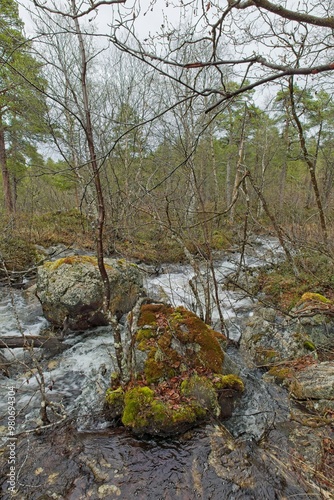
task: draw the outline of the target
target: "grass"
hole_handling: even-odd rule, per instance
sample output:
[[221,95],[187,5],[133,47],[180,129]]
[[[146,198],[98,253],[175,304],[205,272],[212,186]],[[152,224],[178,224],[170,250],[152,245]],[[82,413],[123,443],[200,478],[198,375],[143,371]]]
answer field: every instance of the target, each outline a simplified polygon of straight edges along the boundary
[[297,304],[305,293],[320,294],[331,300],[334,298],[334,263],[332,257],[324,254],[315,249],[307,249],[299,252],[295,257],[295,263],[300,275],[295,276],[289,262],[283,262],[270,271],[264,271],[260,273],[258,280],[257,291],[264,292],[266,301],[270,301],[274,306],[277,305],[282,309],[289,310]]

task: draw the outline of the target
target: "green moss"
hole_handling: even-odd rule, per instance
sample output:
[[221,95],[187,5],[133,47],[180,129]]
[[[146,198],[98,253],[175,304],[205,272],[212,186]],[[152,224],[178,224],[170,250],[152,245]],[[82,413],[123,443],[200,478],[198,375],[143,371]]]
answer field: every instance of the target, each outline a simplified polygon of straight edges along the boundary
[[34,246],[21,238],[13,237],[12,238],[8,237],[1,240],[0,243],[0,254],[1,258],[4,262],[7,270],[10,271],[23,271],[35,265],[38,257]]
[[332,301],[328,299],[320,293],[307,292],[302,295],[301,300],[302,302],[309,301],[314,301],[328,304],[332,303]]
[[312,341],[308,340],[305,340],[303,345],[305,349],[307,349],[309,351],[315,351],[316,349],[316,347]]
[[[60,266],[65,265],[86,264],[91,264],[96,267],[98,266],[98,262],[96,257],[83,255],[85,256],[73,255],[75,256],[70,256],[58,259],[55,261],[51,262],[47,262],[43,265],[47,267],[51,270],[55,270],[59,268]],[[112,266],[105,264],[105,268],[108,269],[112,269]]]
[[106,391],[106,394],[105,399],[107,404],[111,405],[120,404],[124,405],[124,392],[123,390],[120,386],[119,388],[115,390],[109,389]]
[[172,411],[171,416],[172,421],[176,424],[180,424],[184,422],[193,423],[199,420],[201,420],[206,416],[207,412],[205,408],[199,404],[189,403],[189,404],[181,406],[178,410]]
[[157,382],[164,379],[167,375],[163,361],[156,359],[155,354],[157,352],[152,350],[145,364],[144,372],[146,379],[149,384]]
[[216,390],[231,389],[242,393],[244,390],[244,384],[241,378],[236,375],[233,374],[225,375],[216,374],[212,380],[213,385]]
[[291,368],[287,367],[273,366],[267,373],[275,378],[277,382],[282,382],[286,379],[288,379],[292,378],[294,372]]
[[143,328],[138,330],[137,329],[136,337],[136,341],[140,343],[141,341],[149,339],[155,336],[156,334],[155,330],[151,328]]
[[181,385],[181,394],[186,397],[194,399],[200,407],[205,409],[209,411],[219,417],[220,409],[218,403],[217,397],[217,393],[212,383],[208,378],[200,376],[196,374],[187,379],[184,380]]
[[122,421],[125,426],[134,427],[146,427],[149,423],[149,417],[150,415],[149,410],[154,397],[154,392],[150,388],[145,386],[146,387],[137,387],[132,389],[128,391],[125,395],[124,401],[125,405],[122,417]]
[[124,425],[131,428],[138,433],[144,433],[149,431],[154,434],[167,435],[171,432],[183,429],[184,425],[189,426],[206,415],[206,410],[197,404],[192,402],[182,403],[176,407],[173,405],[156,398],[153,390],[146,386],[134,388],[128,391],[125,396],[125,405],[122,420]]
[[106,418],[112,420],[121,417],[124,407],[124,403],[125,395],[124,391],[122,387],[118,387],[118,388],[114,390],[111,388],[106,391],[104,409]]

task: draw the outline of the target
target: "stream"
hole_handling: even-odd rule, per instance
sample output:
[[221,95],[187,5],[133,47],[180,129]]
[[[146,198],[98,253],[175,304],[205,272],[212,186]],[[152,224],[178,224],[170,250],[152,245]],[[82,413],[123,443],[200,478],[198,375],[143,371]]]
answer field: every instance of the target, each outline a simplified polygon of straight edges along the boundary
[[[98,327],[82,332],[70,333],[63,342],[63,352],[57,353],[47,349],[35,349],[34,354],[22,349],[2,349],[1,353],[11,362],[10,377],[2,375],[0,379],[0,399],[1,463],[3,472],[0,498],[39,499],[130,499],[137,498],[145,500],[174,499],[192,500],[197,499],[245,499],[324,498],[310,488],[292,464],[289,437],[289,402],[285,389],[263,382],[261,371],[251,366],[234,346],[228,349],[229,356],[239,367],[246,389],[231,418],[223,423],[214,420],[175,439],[138,439],[122,428],[111,428],[101,412],[105,392],[109,384],[110,375],[116,368],[110,327]],[[224,283],[240,264],[250,269],[272,264],[284,256],[275,238],[256,238],[243,260],[238,252],[218,256],[215,265],[221,308],[231,338],[238,341],[244,324],[252,314],[255,302],[239,291],[225,289]],[[1,288],[0,293],[0,335],[38,335],[48,326],[38,302],[32,291]],[[147,267],[145,286],[148,294],[152,299],[167,300],[174,306],[182,305],[196,312],[196,301],[188,282],[193,276],[192,268],[186,265],[162,265],[159,276],[151,275]],[[41,375],[36,368],[37,360],[43,371],[43,381],[47,397],[52,403],[54,424],[43,431],[32,432],[40,424],[41,388]],[[15,432],[9,432],[8,415],[9,395],[12,387],[15,392]],[[10,491],[10,477],[9,459],[12,455],[15,472],[16,495]],[[219,324],[219,312],[213,307],[211,313],[214,326]]]

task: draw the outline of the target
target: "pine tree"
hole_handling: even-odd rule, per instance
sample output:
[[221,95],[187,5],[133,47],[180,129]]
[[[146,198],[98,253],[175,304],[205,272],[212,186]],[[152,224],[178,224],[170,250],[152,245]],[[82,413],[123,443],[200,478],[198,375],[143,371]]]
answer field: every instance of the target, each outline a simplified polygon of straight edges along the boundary
[[36,154],[36,144],[46,130],[43,126],[43,117],[46,111],[45,101],[38,89],[45,89],[45,82],[41,75],[41,65],[31,54],[32,45],[25,37],[23,33],[23,23],[19,16],[18,4],[13,0],[0,0],[0,163],[2,175],[3,191],[5,209],[8,213],[15,211],[16,201],[16,187],[25,170],[27,163]]

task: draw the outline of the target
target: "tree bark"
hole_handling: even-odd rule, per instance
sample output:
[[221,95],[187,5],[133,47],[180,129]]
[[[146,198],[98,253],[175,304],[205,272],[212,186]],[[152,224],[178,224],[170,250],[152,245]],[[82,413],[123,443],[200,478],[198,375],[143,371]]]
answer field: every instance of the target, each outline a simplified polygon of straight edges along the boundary
[[298,130],[299,140],[304,159],[308,167],[311,181],[315,197],[322,232],[323,242],[327,247],[328,241],[328,232],[326,222],[325,214],[323,208],[319,187],[315,171],[316,163],[316,159],[312,158],[307,148],[303,129],[295,108],[294,94],[293,77],[290,77],[289,82],[289,89],[290,93],[291,107],[292,115]]
[[46,348],[53,348],[62,346],[61,340],[54,337],[30,336],[13,336],[9,337],[0,337],[0,349],[13,348],[23,348],[27,347]]
[[[98,265],[104,288],[104,297],[103,310],[105,313],[108,311],[110,302],[110,285],[108,275],[104,264],[103,237],[105,218],[105,206],[99,170],[96,157],[93,131],[87,86],[87,60],[84,42],[78,19],[78,17],[74,17],[75,28],[77,37],[79,42],[79,47],[81,59],[81,87],[83,99],[85,118],[85,133],[90,157],[90,161],[92,169],[97,197],[98,205],[97,238],[97,255]],[[74,15],[78,14],[75,0],[72,0],[72,7]]]
[[8,213],[12,213],[14,210],[14,206],[9,173],[7,166],[7,162],[5,144],[5,132],[3,124],[1,114],[0,116],[0,163],[1,167],[2,177],[4,196],[4,200],[5,208]]

